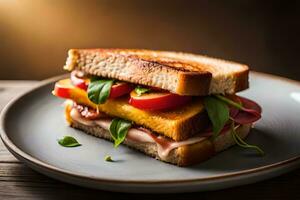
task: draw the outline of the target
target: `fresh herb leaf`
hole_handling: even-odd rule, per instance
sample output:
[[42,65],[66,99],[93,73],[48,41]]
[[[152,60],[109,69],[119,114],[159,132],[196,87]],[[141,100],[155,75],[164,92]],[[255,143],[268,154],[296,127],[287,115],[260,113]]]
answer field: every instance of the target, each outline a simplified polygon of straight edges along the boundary
[[118,145],[122,143],[125,139],[128,132],[128,131],[132,125],[132,123],[128,121],[122,119],[116,118],[114,119],[113,119],[110,125],[109,130],[112,137],[114,141],[114,147],[118,147]]
[[65,136],[61,139],[58,139],[58,143],[62,146],[67,147],[74,147],[81,146],[75,138],[71,136]]
[[111,88],[113,84],[114,81],[112,80],[103,80],[98,77],[92,77],[87,90],[88,97],[93,103],[97,104],[101,104],[105,103],[108,98],[110,94]]
[[107,155],[106,155],[104,159],[105,161],[110,162],[114,162],[114,161],[111,156]]
[[232,101],[232,100],[221,95],[214,95],[215,97],[234,107],[238,109],[242,110],[244,109],[242,105],[236,102]]
[[213,138],[216,138],[225,125],[229,119],[229,109],[226,103],[216,98],[211,96],[208,96],[204,98],[204,105],[207,112],[210,120],[212,124],[213,134]]
[[248,144],[236,133],[234,121],[232,121],[231,126],[231,133],[234,140],[237,145],[244,148],[248,148],[256,150],[262,157],[265,153],[261,148],[255,145],[250,145]]
[[148,88],[144,88],[140,86],[138,86],[135,88],[135,92],[137,93],[137,96],[141,96],[141,95],[150,91],[150,89]]

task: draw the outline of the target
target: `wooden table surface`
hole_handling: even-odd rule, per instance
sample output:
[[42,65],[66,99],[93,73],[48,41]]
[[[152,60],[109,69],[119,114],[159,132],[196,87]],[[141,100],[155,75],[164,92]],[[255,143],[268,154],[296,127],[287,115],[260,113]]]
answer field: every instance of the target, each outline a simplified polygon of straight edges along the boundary
[[[258,183],[224,190],[210,192],[179,194],[165,194],[161,195],[157,194],[131,194],[115,193],[97,190],[88,189],[60,182],[40,174],[34,171],[13,157],[7,150],[0,140],[0,200],[5,199],[85,199],[158,199],[179,199],[200,198],[204,200],[208,200],[226,198],[243,200],[250,199],[300,199],[300,169],[276,178]],[[24,92],[39,82],[32,81],[0,81],[0,110],[4,107],[7,102],[18,94]]]

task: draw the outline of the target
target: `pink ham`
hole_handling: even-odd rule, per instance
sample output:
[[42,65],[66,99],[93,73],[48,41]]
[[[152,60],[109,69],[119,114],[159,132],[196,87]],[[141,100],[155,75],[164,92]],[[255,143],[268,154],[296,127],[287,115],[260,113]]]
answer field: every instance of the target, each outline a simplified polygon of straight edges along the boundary
[[255,102],[246,98],[242,97],[239,97],[240,101],[242,102],[243,108],[242,110],[238,110],[240,111],[234,116],[232,116],[232,117],[236,123],[241,124],[247,124],[252,123],[260,119],[262,110],[260,106]]

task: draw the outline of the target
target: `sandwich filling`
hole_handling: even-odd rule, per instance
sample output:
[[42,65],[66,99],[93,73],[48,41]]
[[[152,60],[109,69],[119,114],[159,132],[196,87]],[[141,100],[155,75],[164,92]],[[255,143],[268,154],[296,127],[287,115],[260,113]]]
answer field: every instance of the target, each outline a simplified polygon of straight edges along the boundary
[[[89,98],[89,93],[88,89],[83,89],[75,85],[72,79],[65,79],[57,82],[53,91],[54,95],[64,98],[71,99],[77,103],[97,110],[111,116],[117,117],[134,122],[140,125],[171,138],[172,139],[178,141],[184,140],[204,129],[205,129],[209,121],[205,112],[202,99],[197,97],[182,105],[177,105],[177,107],[161,109],[154,109],[160,106],[161,107],[165,105],[167,106],[173,103],[174,99],[169,99],[165,99],[167,92],[148,92],[136,97],[137,107],[131,95],[136,95],[134,87],[127,93],[118,96],[112,86],[110,95],[113,94],[113,97],[109,97],[104,103],[93,101]],[[149,107],[146,109],[139,106],[145,104]],[[115,85],[121,85],[125,83],[119,83]],[[101,93],[96,95],[101,96]]]
[[112,138],[117,146],[125,140],[143,143],[155,143],[157,146],[158,155],[163,159],[167,157],[170,151],[181,146],[194,144],[209,138],[213,139],[218,135],[229,131],[233,131],[239,126],[245,124],[250,124],[256,121],[260,118],[261,109],[259,105],[252,101],[235,95],[227,96],[218,95],[203,97],[183,96],[175,94],[156,88],[139,85],[135,85],[125,82],[97,77],[90,77],[79,71],[73,71],[70,78],[58,81],[55,85],[53,95],[70,100],[66,104],[67,111],[66,114],[68,122],[74,121],[89,126],[98,126],[110,132]]
[[[134,142],[143,143],[152,143],[156,144],[159,157],[163,160],[165,160],[173,149],[186,145],[194,144],[200,142],[204,140],[209,136],[208,134],[202,135],[200,134],[186,140],[178,142],[159,135],[152,132],[148,129],[141,127],[136,126],[129,129],[127,134],[125,140],[129,140]],[[78,110],[78,106],[73,102],[67,101],[66,104],[67,109],[66,110],[66,114],[70,121],[68,122],[74,121],[84,125],[92,127],[94,126],[98,126],[105,130],[109,131],[110,124],[111,124],[113,119],[107,116],[103,118],[95,119],[90,119],[88,118]]]

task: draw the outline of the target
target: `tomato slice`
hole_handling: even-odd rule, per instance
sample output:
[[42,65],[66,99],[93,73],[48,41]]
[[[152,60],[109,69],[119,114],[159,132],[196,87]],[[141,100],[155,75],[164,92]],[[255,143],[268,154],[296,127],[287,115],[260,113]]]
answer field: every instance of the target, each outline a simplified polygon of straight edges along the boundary
[[182,96],[168,92],[159,92],[147,93],[140,96],[138,96],[136,92],[132,91],[130,95],[129,103],[133,106],[140,109],[153,110],[160,110],[174,108],[185,104],[190,101],[192,97],[188,96]]
[[[53,93],[55,95],[59,97],[66,98],[70,98],[70,89],[72,89],[75,85],[75,87],[80,88],[86,90],[84,85],[85,84],[89,81],[82,79],[80,80],[86,81],[84,82],[77,81],[81,78],[76,77],[74,74],[70,77],[73,77],[73,81],[72,79],[66,79],[58,81],[55,85],[55,87]],[[123,82],[119,83],[117,83],[113,85],[111,89],[109,98],[116,98],[124,95],[129,93],[134,89],[133,86],[127,83]],[[78,84],[74,85],[74,80],[76,80]],[[80,87],[82,86],[84,86],[84,87]],[[81,82],[81,86],[80,85]]]
[[127,83],[123,82],[119,83],[117,83],[113,85],[111,89],[109,98],[114,98],[122,96],[129,93],[134,89],[133,86]]
[[55,83],[55,86],[53,92],[52,92],[55,96],[63,98],[70,98],[70,92],[71,90],[74,86],[71,84],[70,79],[65,79],[61,80]]
[[[115,98],[129,93],[134,89],[130,84],[123,82],[119,83],[117,83],[113,85],[111,89],[109,98]],[[79,76],[79,71],[74,70],[74,71],[71,72],[71,81],[73,85],[86,91],[88,87],[89,81],[89,79],[85,79]]]
[[82,78],[82,74],[79,74],[82,72],[78,71],[75,70],[71,72],[70,78],[73,85],[84,90],[87,90],[88,86],[88,81],[89,83],[88,79],[86,79]]

